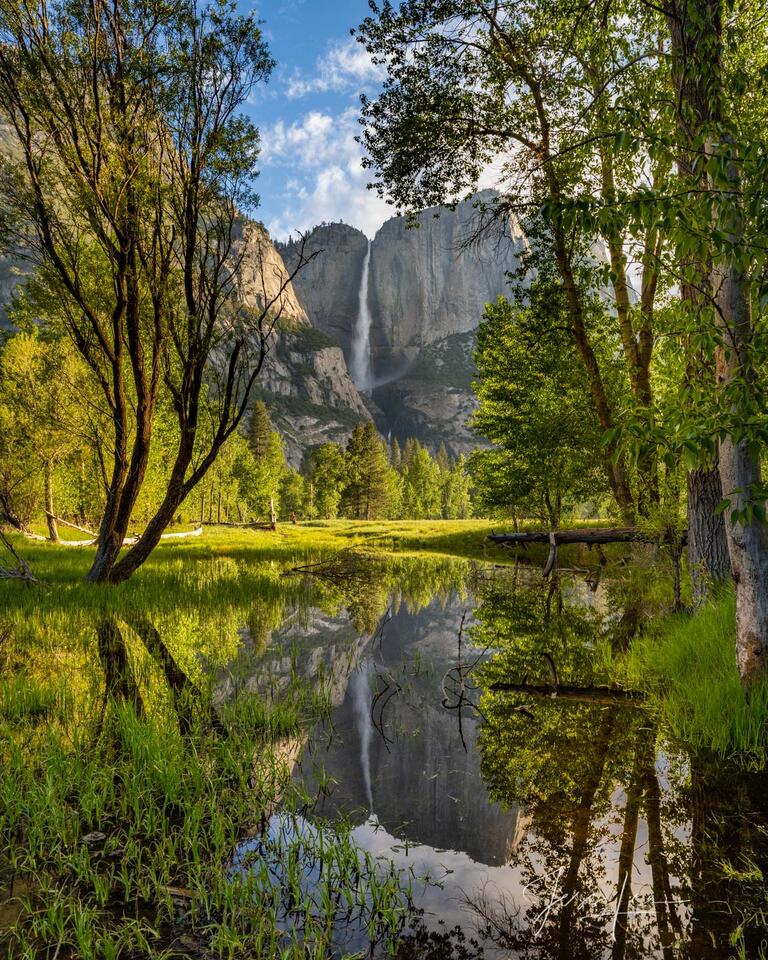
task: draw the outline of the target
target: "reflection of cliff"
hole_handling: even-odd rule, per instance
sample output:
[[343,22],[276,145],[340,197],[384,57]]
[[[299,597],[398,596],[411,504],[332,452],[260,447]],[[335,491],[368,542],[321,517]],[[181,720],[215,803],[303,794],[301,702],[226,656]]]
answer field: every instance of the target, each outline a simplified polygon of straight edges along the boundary
[[242,628],[242,639],[236,658],[224,667],[216,671],[214,698],[218,703],[242,690],[259,695],[279,695],[295,677],[317,684],[322,683],[335,707],[345,699],[350,675],[355,668],[367,643],[366,638],[359,638],[346,616],[331,616],[316,608],[297,610],[287,616],[282,625],[272,633],[268,646],[264,648],[261,637],[253,637],[248,627]]
[[[503,864],[514,841],[518,810],[507,811],[489,802],[481,777],[476,743],[478,720],[465,715],[462,726],[467,749],[462,746],[456,713],[442,707],[441,679],[456,656],[458,628],[464,605],[454,597],[443,610],[436,601],[414,615],[401,610],[387,626],[382,641],[366,654],[371,682],[367,699],[369,707],[375,690],[402,688],[381,709],[389,694],[381,695],[374,710],[374,722],[382,724],[388,743],[377,732],[367,744],[371,775],[372,810],[388,832],[432,847],[463,850],[479,863]],[[327,816],[351,812],[356,819],[362,819],[369,810],[360,714],[352,688],[334,714],[334,737],[328,747],[313,750],[312,763],[321,765],[336,782],[329,797],[323,799],[317,813]],[[311,778],[311,771],[305,768],[304,775]]]

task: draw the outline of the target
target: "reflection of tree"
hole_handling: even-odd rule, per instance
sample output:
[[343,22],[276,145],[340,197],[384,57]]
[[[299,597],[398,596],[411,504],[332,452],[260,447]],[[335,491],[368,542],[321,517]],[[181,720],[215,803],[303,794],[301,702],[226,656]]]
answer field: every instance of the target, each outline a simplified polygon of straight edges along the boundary
[[[96,624],[99,659],[105,676],[104,701],[104,710],[111,701],[131,703],[139,716],[144,716],[145,706],[140,690],[140,686],[124,636],[118,621],[115,617],[106,617]],[[138,614],[126,615],[125,622],[143,643],[145,649],[162,671],[170,694],[173,708],[182,736],[190,732],[193,708],[202,702],[200,691],[179,666],[154,625],[148,618]]]
[[[507,578],[501,589],[491,584],[482,593],[473,640],[498,650],[481,672],[483,727],[480,739],[483,774],[493,800],[525,808],[530,831],[515,853],[530,900],[523,909],[495,912],[481,904],[491,935],[520,956],[577,960],[611,955],[612,960],[647,957],[730,958],[737,954],[733,942],[742,936],[745,957],[757,957],[765,931],[766,887],[763,879],[768,869],[768,775],[741,772],[725,760],[696,753],[676,764],[664,759],[665,776],[658,771],[658,728],[637,705],[532,695],[532,688],[552,683],[549,656],[556,662],[559,682],[576,689],[602,681],[593,652],[602,639],[620,647],[635,629],[643,610],[635,594],[623,590],[628,607],[615,616],[609,609],[602,615],[556,585],[534,584]],[[638,883],[638,838],[647,834],[647,879]],[[526,692],[494,691],[490,686],[499,681],[526,687]]]
[[768,774],[743,771],[713,755],[700,752],[690,757],[691,856],[689,880],[690,885],[691,919],[690,939],[684,956],[690,958],[730,958],[736,953],[732,942],[739,928],[742,932],[744,956],[751,959],[759,956],[767,941],[765,912],[768,900],[765,878],[768,872]]

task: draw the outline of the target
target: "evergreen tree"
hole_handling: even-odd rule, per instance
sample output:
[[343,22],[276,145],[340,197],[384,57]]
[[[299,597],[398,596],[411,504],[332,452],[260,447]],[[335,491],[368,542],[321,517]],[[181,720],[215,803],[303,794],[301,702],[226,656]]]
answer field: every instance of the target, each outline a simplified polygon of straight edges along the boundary
[[472,507],[471,486],[470,478],[467,471],[467,462],[464,456],[460,455],[451,469],[443,473],[442,494],[442,515],[444,519],[469,519],[473,513]]
[[390,447],[390,462],[393,468],[399,472],[402,465],[402,453],[400,445],[396,437],[392,439]]
[[259,459],[269,452],[273,428],[266,405],[262,400],[257,400],[254,404],[251,414],[248,432],[249,446],[255,459]]
[[428,519],[440,517],[442,512],[441,497],[441,477],[439,468],[426,449],[415,440],[409,439],[406,448],[409,452],[408,463],[404,465],[402,473],[403,483],[403,512],[408,519]]
[[344,490],[342,504],[345,515],[357,519],[380,519],[393,513],[397,492],[397,476],[390,466],[386,446],[380,438],[373,423],[369,421],[365,425],[357,424],[347,446],[346,461],[348,480]]
[[268,518],[270,511],[270,501],[274,501],[275,510],[280,513],[280,486],[287,469],[283,447],[283,441],[279,432],[273,429],[266,406],[262,401],[257,401],[254,405],[249,424],[248,444],[250,455],[240,456],[234,469],[234,474],[239,484],[239,497],[257,517]]
[[451,461],[444,441],[441,441],[436,455],[435,460],[440,471],[444,473],[450,471],[451,467]]
[[408,437],[403,448],[401,460],[401,471],[410,465],[415,452],[419,446],[418,441],[412,437]]

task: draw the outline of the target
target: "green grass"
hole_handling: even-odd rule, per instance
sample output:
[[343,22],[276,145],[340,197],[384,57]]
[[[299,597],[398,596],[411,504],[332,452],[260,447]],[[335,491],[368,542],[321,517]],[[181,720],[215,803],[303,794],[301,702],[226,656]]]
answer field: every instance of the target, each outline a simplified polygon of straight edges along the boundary
[[747,696],[740,682],[735,659],[735,602],[733,590],[727,591],[707,602],[693,614],[676,614],[656,623],[647,633],[636,639],[626,657],[618,663],[618,672],[626,686],[642,689],[648,693],[651,706],[660,716],[664,728],[672,739],[696,748],[711,750],[723,756],[737,758],[740,763],[759,768],[766,764],[766,740],[768,733],[768,683],[760,684]]
[[[289,810],[310,804],[288,782],[292,759],[327,704],[325,677],[302,681],[293,670],[263,695],[252,695],[245,685],[224,703],[214,699],[216,669],[231,670],[246,626],[252,638],[270,634],[292,612],[318,607],[336,616],[345,608],[358,632],[372,632],[394,594],[417,609],[444,589],[463,589],[469,563],[437,553],[445,534],[482,542],[484,525],[342,524],[281,527],[277,532],[225,529],[206,530],[205,536],[161,545],[137,574],[121,586],[95,586],[84,581],[94,550],[16,539],[40,581],[34,585],[0,580],[0,720],[0,888],[22,908],[13,930],[0,930],[0,952],[10,939],[16,956],[97,958],[183,956],[171,944],[180,933],[214,956],[273,958],[328,957],[330,903],[344,903],[367,925],[374,940],[395,942],[409,898],[400,880],[354,852],[346,826],[336,824],[324,838],[323,862],[333,864],[323,903],[298,899],[299,919],[291,933],[281,932],[277,919],[281,904],[277,892],[265,894],[267,863],[258,861],[247,875],[233,876],[230,866],[238,841],[253,835],[276,808]],[[141,631],[145,621],[155,629],[162,645],[195,689],[174,694],[162,660]],[[289,575],[290,567],[340,555],[341,582]],[[98,626],[114,622],[123,638],[116,658],[100,649]],[[284,882],[295,891],[301,890],[301,849],[286,854],[290,868]],[[420,529],[434,552],[410,553]],[[119,682],[107,696],[110,665],[120,662]],[[368,581],[357,570],[363,552],[373,572]]]

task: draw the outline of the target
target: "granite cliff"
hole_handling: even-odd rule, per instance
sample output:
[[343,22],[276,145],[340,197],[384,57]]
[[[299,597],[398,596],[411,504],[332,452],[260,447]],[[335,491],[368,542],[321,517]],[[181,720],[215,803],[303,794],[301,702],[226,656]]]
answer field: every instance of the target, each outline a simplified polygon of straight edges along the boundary
[[[300,465],[307,450],[329,441],[345,442],[357,422],[370,418],[368,412],[348,372],[342,348],[336,340],[311,324],[291,284],[287,284],[276,306],[281,307],[281,315],[271,339],[269,352],[256,386],[255,397],[263,399],[269,409],[273,423],[283,434],[288,460],[294,466]],[[239,281],[243,299],[255,305],[275,297],[287,278],[286,267],[280,254],[261,225],[252,223],[245,226],[241,239],[241,261]],[[305,269],[311,269],[317,261],[313,260]]]
[[[372,318],[368,341],[373,383],[357,383],[381,432],[403,439],[412,434],[433,448],[443,439],[453,453],[468,452],[479,442],[466,425],[474,406],[472,352],[474,334],[486,304],[508,290],[508,274],[519,267],[519,256],[526,243],[524,232],[514,220],[501,220],[475,243],[466,244],[477,228],[480,206],[491,204],[494,196],[489,190],[458,206],[455,211],[437,207],[420,212],[411,227],[403,217],[393,217],[382,226],[371,242],[367,291],[363,291]],[[344,224],[325,224],[313,230],[308,239],[307,249],[323,251],[295,280],[295,290],[313,326],[335,338],[343,348],[348,367],[354,355],[367,238],[359,230]],[[279,246],[289,268],[299,253],[295,243]]]

